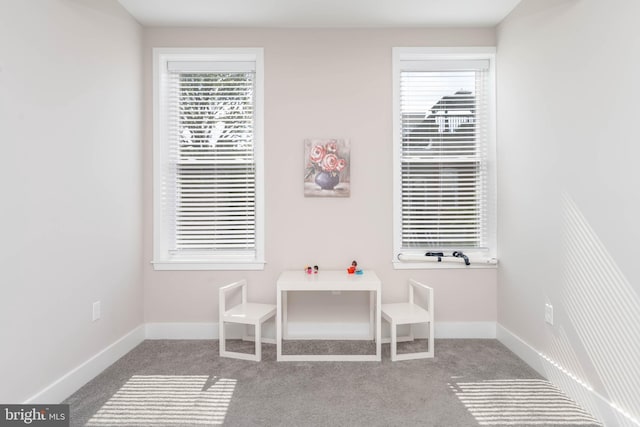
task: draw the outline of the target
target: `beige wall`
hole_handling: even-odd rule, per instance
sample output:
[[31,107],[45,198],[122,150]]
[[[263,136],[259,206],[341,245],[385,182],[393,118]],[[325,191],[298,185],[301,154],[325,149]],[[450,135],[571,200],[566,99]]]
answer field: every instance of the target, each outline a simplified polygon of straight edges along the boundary
[[[640,14],[640,3],[634,0],[524,0],[498,30],[499,260],[498,322],[557,365],[545,364],[548,376],[562,386],[605,401],[594,413],[614,425],[632,425],[620,411],[607,416],[614,404],[640,423],[640,325],[640,271],[635,254],[640,236],[639,214],[640,148],[636,134],[640,91],[640,28],[636,22]],[[544,303],[554,306],[554,326],[544,323]]]
[[[437,321],[461,322],[496,321],[496,270],[427,270],[401,271],[392,269],[392,109],[391,48],[395,46],[492,46],[496,43],[494,29],[367,30],[180,29],[145,28],[144,44],[145,66],[145,120],[144,247],[145,321],[150,322],[217,322],[217,290],[222,285],[242,277],[247,277],[251,285],[250,296],[257,300],[275,302],[275,282],[281,270],[302,268],[309,263],[318,264],[321,269],[343,269],[355,258],[364,269],[375,269],[383,282],[383,301],[396,301],[406,297],[406,278],[413,277],[434,285],[437,299],[436,316]],[[151,51],[152,47],[264,47],[265,60],[266,264],[264,272],[178,272],[154,271],[150,263],[152,256],[152,98]],[[351,139],[351,197],[347,199],[317,199],[303,197],[303,140],[309,137],[342,137]],[[333,300],[314,300],[316,309],[322,311]],[[307,310],[305,314],[310,321],[314,314]]]
[[[0,178],[3,199],[0,218],[0,403],[23,403],[142,323],[142,254],[141,95],[141,28],[116,2],[53,0],[3,1],[0,5]],[[92,323],[92,302],[100,300],[102,307],[102,319]],[[64,398],[65,388],[46,397],[46,404]]]

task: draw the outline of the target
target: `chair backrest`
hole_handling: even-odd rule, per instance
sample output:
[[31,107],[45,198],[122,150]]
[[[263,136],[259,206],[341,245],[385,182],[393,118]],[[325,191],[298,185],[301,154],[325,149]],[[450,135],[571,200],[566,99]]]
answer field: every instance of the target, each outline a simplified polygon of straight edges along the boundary
[[241,303],[244,304],[247,302],[247,284],[246,279],[242,279],[238,281],[222,287],[219,290],[219,313],[222,314],[226,312],[226,301],[227,293],[241,286],[242,290]]
[[426,307],[424,307],[433,317],[434,301],[433,292],[433,288],[425,285],[413,279],[409,279],[409,302],[412,304],[416,304],[414,294],[414,289],[421,289],[426,291],[427,298]]

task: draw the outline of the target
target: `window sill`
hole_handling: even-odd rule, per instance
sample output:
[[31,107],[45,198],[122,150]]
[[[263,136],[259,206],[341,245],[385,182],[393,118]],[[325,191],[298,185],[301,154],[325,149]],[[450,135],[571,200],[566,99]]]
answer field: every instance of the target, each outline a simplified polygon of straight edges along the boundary
[[443,258],[440,263],[437,257],[426,257],[418,255],[407,255],[405,260],[396,259],[393,262],[394,269],[496,269],[498,265],[498,259],[494,258],[469,256],[470,265],[465,265],[463,258],[455,258],[449,257]]
[[208,261],[152,261],[153,269],[159,271],[187,271],[210,270],[226,270],[230,271],[239,270],[264,270],[265,261],[245,262],[221,262],[217,263]]
[[426,270],[433,269],[497,269],[497,264],[472,264],[467,267],[464,263],[462,264],[438,263],[430,262],[425,263],[409,262],[394,261],[393,264],[394,269],[399,270],[422,269]]

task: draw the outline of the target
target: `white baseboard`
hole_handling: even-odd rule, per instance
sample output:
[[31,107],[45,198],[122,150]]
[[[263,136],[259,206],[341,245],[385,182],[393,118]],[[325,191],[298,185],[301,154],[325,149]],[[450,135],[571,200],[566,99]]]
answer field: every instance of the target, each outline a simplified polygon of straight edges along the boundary
[[369,339],[369,323],[360,322],[338,323],[302,322],[289,322],[288,327],[288,335],[284,335],[284,339],[301,340],[328,339],[345,340],[356,340]]
[[547,357],[509,330],[498,324],[497,329],[497,339],[545,378],[557,386],[564,392],[587,410],[595,417],[603,422],[606,426],[635,427],[640,426],[640,422],[616,407],[616,406],[557,363]]
[[145,330],[144,325],[140,325],[130,332],[61,377],[45,388],[26,400],[24,404],[47,403],[60,403],[116,361],[134,348],[145,339]]
[[496,322],[490,321],[480,321],[478,322],[435,322],[435,338],[448,339],[496,339]]
[[146,323],[146,339],[218,339],[218,323],[208,322],[193,323],[181,322],[160,322],[156,323]]
[[[339,323],[289,322],[289,339],[315,339],[328,336],[334,339],[364,339],[368,334],[369,324],[364,322]],[[218,339],[218,323],[214,322],[206,323],[146,323],[146,339]],[[496,322],[435,322],[435,337],[441,339],[496,339]],[[275,339],[275,326],[273,321],[267,321],[263,326],[263,335],[266,341]],[[242,325],[228,325],[226,334],[230,338],[240,338],[244,335]],[[388,324],[383,322],[382,337],[389,338]],[[415,338],[423,338],[427,335],[421,332],[418,326],[414,332]]]

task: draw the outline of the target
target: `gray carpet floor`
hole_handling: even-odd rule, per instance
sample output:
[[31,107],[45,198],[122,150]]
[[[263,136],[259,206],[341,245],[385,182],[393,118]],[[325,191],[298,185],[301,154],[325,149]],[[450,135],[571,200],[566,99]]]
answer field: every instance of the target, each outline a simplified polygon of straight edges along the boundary
[[[483,425],[552,426],[595,426],[599,423],[496,340],[436,340],[434,359],[390,362],[388,344],[382,346],[383,362],[276,362],[275,345],[263,344],[263,362],[252,362],[218,357],[218,341],[212,340],[146,340],[63,402],[70,404],[72,426],[182,426],[205,425],[250,426],[427,426],[458,427]],[[362,350],[352,342],[305,342],[290,343],[287,352],[358,353]],[[253,343],[229,342],[228,350],[252,349]],[[420,343],[405,343],[405,351]]]

